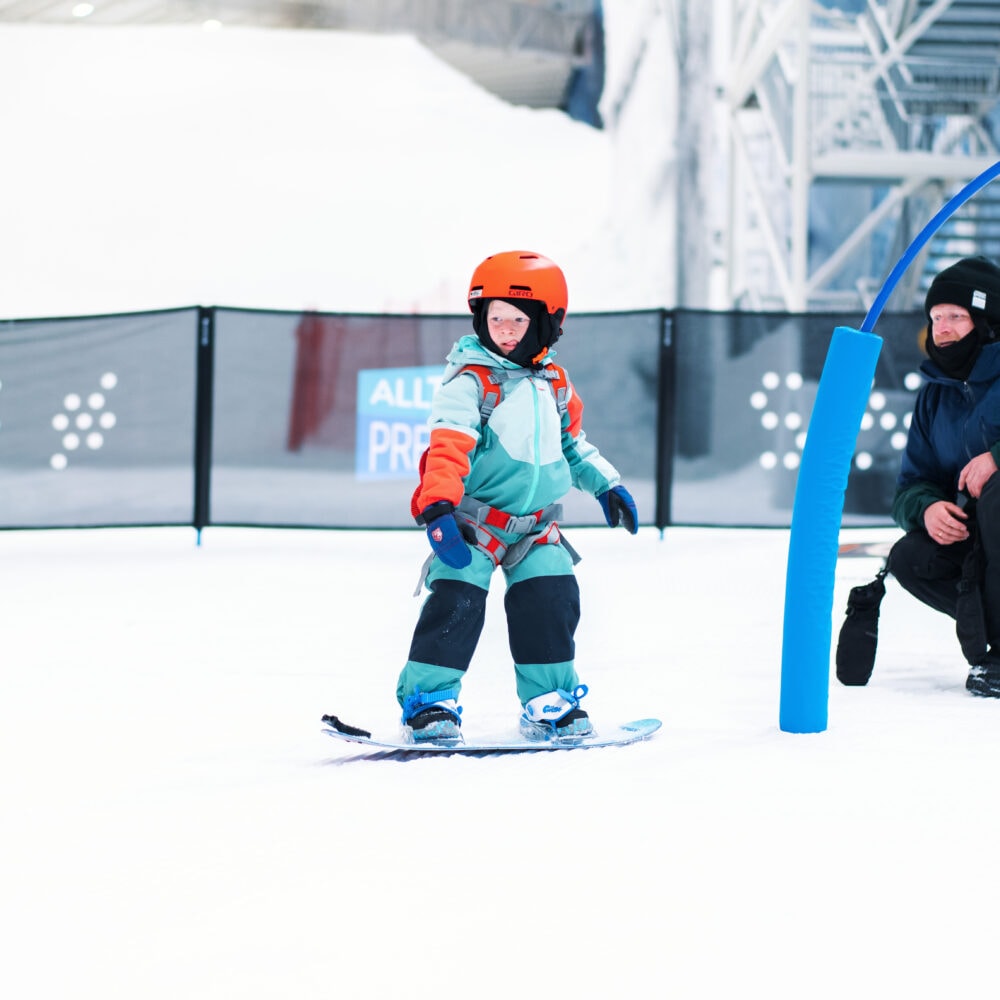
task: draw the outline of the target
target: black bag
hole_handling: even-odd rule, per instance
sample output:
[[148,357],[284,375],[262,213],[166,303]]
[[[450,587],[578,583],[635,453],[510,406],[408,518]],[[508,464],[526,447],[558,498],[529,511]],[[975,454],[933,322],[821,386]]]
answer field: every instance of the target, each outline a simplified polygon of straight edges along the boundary
[[846,619],[841,628],[836,653],[836,675],[839,681],[846,686],[865,686],[872,675],[876,654],[880,605],[885,593],[884,579],[889,571],[885,565],[872,582],[854,587],[850,592],[847,604]]
[[982,664],[987,654],[988,648],[982,593],[985,563],[978,532],[974,526],[974,545],[963,562],[956,607],[956,633],[967,662],[974,666]]

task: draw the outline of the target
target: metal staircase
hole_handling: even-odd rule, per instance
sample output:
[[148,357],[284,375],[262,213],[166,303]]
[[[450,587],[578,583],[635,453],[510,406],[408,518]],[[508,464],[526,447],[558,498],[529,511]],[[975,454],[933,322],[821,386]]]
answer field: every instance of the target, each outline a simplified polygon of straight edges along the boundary
[[[810,309],[867,308],[902,252],[949,196],[1000,158],[1000,0],[870,0],[862,13],[847,15],[798,0],[736,0],[737,26],[731,64],[738,67],[729,86],[730,164],[734,174],[729,265],[730,304],[753,308]],[[923,262],[904,277],[890,306],[908,309],[918,302],[929,276],[958,257],[979,252],[1000,260],[1000,192],[987,187],[943,228],[926,248]]]

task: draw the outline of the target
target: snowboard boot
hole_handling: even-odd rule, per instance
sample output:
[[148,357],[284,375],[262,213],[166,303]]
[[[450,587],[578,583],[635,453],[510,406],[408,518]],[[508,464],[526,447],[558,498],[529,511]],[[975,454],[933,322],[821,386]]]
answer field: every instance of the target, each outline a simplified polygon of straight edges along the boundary
[[404,699],[402,720],[405,732],[414,743],[425,741],[461,741],[461,707],[457,706],[456,691],[450,689],[443,691],[425,693],[418,690]]
[[967,677],[966,688],[972,694],[979,697],[1000,698],[1000,661],[991,655],[986,658],[982,664],[972,666]]
[[559,689],[536,697],[526,703],[520,721],[520,731],[525,738],[540,741],[577,738],[593,734],[593,727],[586,712],[579,707],[579,702],[588,692],[587,686],[581,684],[571,691]]

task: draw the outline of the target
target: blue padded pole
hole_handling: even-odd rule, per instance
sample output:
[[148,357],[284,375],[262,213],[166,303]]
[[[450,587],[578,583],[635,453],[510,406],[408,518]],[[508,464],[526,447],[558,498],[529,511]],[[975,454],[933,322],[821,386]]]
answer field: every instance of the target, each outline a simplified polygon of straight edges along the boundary
[[831,643],[832,595],[838,552],[839,529],[850,466],[882,343],[880,336],[839,326],[834,331],[814,403],[795,491],[786,579],[780,711],[780,729],[800,734],[826,730],[829,689],[829,654]]
[[881,347],[881,339],[871,332],[898,281],[925,243],[962,204],[1000,174],[1000,161],[971,181],[929,221],[894,267],[859,330],[839,326],[835,331],[820,380],[796,486],[787,566],[781,678],[780,730],[795,733],[819,733],[827,728],[833,593],[844,496],[856,441]]

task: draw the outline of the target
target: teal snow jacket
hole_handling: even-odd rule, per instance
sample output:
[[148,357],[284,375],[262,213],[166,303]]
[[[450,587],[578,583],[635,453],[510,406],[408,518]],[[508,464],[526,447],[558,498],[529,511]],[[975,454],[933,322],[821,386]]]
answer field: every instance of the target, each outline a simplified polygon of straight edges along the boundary
[[[586,438],[582,428],[583,405],[562,369],[548,363],[542,372],[525,369],[487,350],[474,334],[461,337],[449,354],[442,382],[433,399],[429,417],[430,439],[420,483],[412,502],[414,516],[435,502],[448,501],[457,507],[466,496],[518,517],[555,503],[573,486],[596,497],[621,481],[617,471]],[[477,373],[462,370],[471,365],[483,367],[502,375],[500,400],[483,424],[483,384]],[[565,406],[560,410],[552,385],[557,379],[565,388]]]

